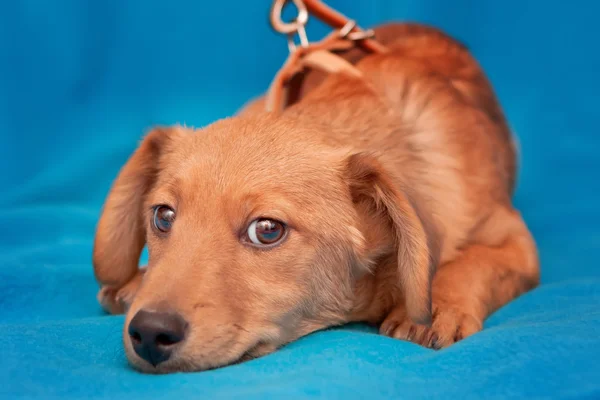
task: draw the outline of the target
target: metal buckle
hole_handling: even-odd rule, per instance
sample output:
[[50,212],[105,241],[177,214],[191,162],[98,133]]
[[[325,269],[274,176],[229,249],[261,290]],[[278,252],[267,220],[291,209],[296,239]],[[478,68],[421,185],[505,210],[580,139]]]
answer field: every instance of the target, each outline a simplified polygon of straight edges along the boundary
[[282,12],[284,7],[290,0],[275,0],[271,9],[270,17],[270,21],[274,29],[278,32],[287,35],[288,41],[288,47],[290,52],[294,52],[297,47],[293,37],[297,34],[299,38],[301,47],[308,47],[309,43],[305,28],[309,15],[306,7],[302,0],[291,0],[292,2],[298,10],[298,14],[292,22],[284,22],[282,19]]
[[[291,54],[296,50],[298,46],[294,40],[296,34],[299,39],[299,43],[300,47],[307,48],[309,44],[305,28],[309,17],[309,14],[306,6],[302,0],[274,0],[270,14],[270,21],[274,30],[287,36],[288,44],[288,48]],[[359,41],[372,38],[374,37],[374,30],[363,30],[358,27],[355,20],[349,20],[342,28],[338,30],[338,34],[341,39],[346,39],[352,41]],[[298,10],[296,18],[291,22],[283,22],[282,15],[283,8],[291,1]],[[356,27],[357,31],[352,32]]]

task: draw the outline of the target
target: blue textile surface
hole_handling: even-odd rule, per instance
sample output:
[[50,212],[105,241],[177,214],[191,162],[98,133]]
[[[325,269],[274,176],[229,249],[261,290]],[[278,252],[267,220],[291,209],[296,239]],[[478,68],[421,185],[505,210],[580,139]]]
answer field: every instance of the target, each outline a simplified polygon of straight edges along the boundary
[[[600,101],[599,3],[590,1],[552,1],[338,0],[329,2],[365,26],[394,19],[421,21],[441,27],[467,44],[488,72],[520,142],[522,167],[515,200],[538,241],[542,262],[542,286],[501,309],[487,321],[484,331],[446,350],[436,352],[373,334],[372,330],[359,325],[313,334],[267,357],[231,367],[201,373],[149,376],[130,370],[121,351],[122,317],[104,316],[95,300],[96,290],[90,259],[95,222],[110,184],[148,126],[180,122],[199,127],[231,113],[246,100],[264,90],[287,53],[285,40],[272,33],[266,23],[267,1],[121,0],[0,1],[0,257],[0,398],[130,398],[176,399],[199,398],[497,398],[520,397],[555,398],[600,398],[600,272],[597,258],[600,247],[600,136],[597,131]],[[315,24],[309,32],[316,39],[327,31]]]

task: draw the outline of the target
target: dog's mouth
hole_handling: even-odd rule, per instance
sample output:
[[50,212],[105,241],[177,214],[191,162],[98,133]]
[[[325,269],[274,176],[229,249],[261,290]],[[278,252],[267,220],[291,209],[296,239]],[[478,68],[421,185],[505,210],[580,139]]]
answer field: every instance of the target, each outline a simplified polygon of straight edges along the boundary
[[130,365],[136,370],[143,373],[154,374],[166,374],[180,372],[202,372],[209,371],[230,366],[238,365],[255,359],[270,353],[277,348],[263,341],[259,341],[244,352],[237,358],[232,361],[220,364],[199,366],[198,364],[180,359],[180,360],[175,359],[169,362],[161,363],[155,366],[147,362],[140,363],[130,361]]
[[237,365],[249,361],[253,360],[263,355],[265,355],[268,353],[261,353],[260,349],[265,347],[268,344],[262,341],[260,341],[241,355],[239,359],[229,364],[230,365]]

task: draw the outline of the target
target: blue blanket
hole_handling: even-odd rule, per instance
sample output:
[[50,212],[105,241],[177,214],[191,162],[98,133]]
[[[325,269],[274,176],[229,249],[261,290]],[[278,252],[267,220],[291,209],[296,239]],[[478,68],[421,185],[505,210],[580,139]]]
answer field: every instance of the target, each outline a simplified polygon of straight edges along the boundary
[[[96,289],[90,259],[95,223],[110,184],[148,126],[180,122],[200,127],[234,112],[244,101],[264,90],[287,53],[285,40],[272,33],[266,23],[267,2],[246,1],[68,0],[49,2],[26,0],[0,3],[0,238],[0,398],[166,398],[428,398],[600,398],[600,272],[596,258],[600,249],[600,136],[597,129],[600,103],[598,3],[506,0],[502,2],[426,0],[414,1],[339,0],[329,2],[367,26],[394,19],[413,20],[436,24],[467,44],[487,70],[520,142],[522,167],[515,200],[538,241],[542,264],[542,285],[498,311],[486,323],[484,331],[450,348],[437,352],[377,335],[372,329],[357,325],[317,333],[296,342],[271,355],[246,363],[209,372],[155,376],[139,374],[128,367],[121,348],[122,317],[105,316],[95,302]],[[314,23],[308,34],[317,39],[327,31]]]

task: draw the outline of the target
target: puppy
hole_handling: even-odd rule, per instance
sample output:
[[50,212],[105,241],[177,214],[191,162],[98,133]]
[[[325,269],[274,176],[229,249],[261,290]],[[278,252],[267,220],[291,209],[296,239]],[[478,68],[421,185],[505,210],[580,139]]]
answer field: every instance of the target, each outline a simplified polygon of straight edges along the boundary
[[[536,286],[540,277],[535,242],[511,200],[516,177],[515,151],[507,124],[491,87],[476,61],[463,46],[435,29],[413,24],[392,24],[376,28],[377,37],[390,48],[390,53],[368,55],[356,49],[344,54],[365,77],[309,72],[297,101],[278,116],[264,112],[264,99],[258,99],[233,117],[198,130],[176,126],[151,131],[121,171],[108,196],[97,229],[93,258],[95,274],[101,285],[99,301],[111,313],[125,313],[124,344],[130,363],[141,371],[158,373],[209,369],[260,356],[313,331],[355,320],[378,325],[382,334],[437,349],[448,346],[482,329],[485,318],[504,304]],[[139,256],[146,243],[150,254],[148,269],[138,269]]]

